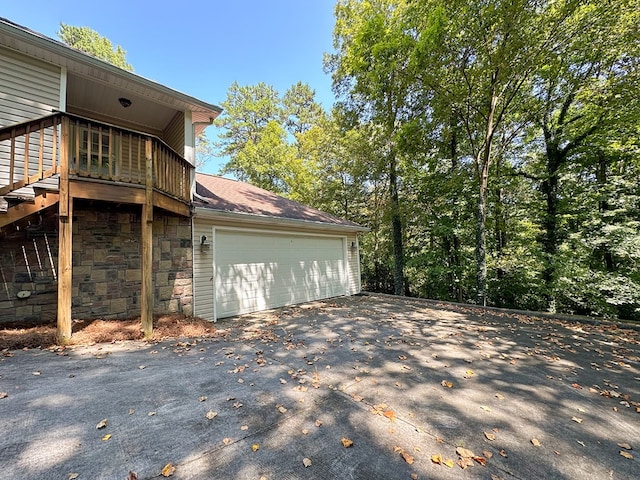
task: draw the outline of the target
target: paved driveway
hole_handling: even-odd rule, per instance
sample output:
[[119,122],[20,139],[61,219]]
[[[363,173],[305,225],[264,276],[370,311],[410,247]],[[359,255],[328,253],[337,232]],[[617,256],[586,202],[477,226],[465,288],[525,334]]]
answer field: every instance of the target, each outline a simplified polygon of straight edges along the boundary
[[[218,322],[227,335],[202,341],[126,342],[54,351],[16,351],[0,356],[0,391],[9,394],[0,400],[0,478],[60,479],[125,479],[131,470],[139,479],[160,478],[164,465],[173,464],[175,479],[427,479],[610,479],[640,478],[640,453],[625,447],[640,448],[640,348],[638,331],[612,326],[553,321],[382,296],[362,296],[315,303]],[[105,428],[95,428],[105,418]]]

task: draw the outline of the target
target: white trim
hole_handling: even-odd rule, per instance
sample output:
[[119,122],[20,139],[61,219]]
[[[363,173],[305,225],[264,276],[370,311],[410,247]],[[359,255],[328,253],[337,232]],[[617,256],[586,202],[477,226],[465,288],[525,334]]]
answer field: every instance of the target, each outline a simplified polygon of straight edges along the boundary
[[342,280],[344,291],[346,296],[349,296],[350,293],[349,288],[349,270],[348,247],[348,238],[345,236],[342,237],[343,251],[343,269],[342,276],[343,276]]
[[216,248],[217,244],[216,231],[216,227],[212,225],[212,239],[210,248],[212,255],[212,274],[213,278],[212,280],[213,286],[212,290],[213,298],[213,323],[217,322],[217,299],[216,295],[217,289],[216,258]]
[[355,293],[360,293],[362,290],[362,280],[360,255],[359,242],[359,237],[356,233],[356,251],[357,273],[357,290],[359,290]]
[[356,232],[369,231],[368,228],[357,225],[343,225],[339,224],[277,217],[235,212],[226,212],[200,207],[196,207],[194,213],[194,217],[199,217],[203,219],[212,221],[221,220],[232,220],[261,225],[274,225],[293,228],[294,227],[305,227],[311,229],[333,230],[343,232]]
[[282,235],[303,236],[321,237],[344,238],[344,235],[338,234],[310,232],[303,232],[282,230],[251,227],[245,227],[225,226],[217,225],[213,228],[217,230],[237,231],[251,233],[261,233]]
[[60,73],[60,86],[59,109],[60,111],[65,112],[66,110],[66,104],[67,82],[67,68],[62,65]]

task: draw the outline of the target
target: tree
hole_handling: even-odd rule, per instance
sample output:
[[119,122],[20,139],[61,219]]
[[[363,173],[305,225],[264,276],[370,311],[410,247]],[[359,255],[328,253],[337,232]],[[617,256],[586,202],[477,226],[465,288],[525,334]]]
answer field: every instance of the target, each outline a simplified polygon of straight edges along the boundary
[[73,26],[61,23],[57,36],[62,42],[71,47],[82,51],[88,54],[105,61],[125,70],[133,71],[133,67],[126,61],[126,51],[119,45],[114,46],[110,40],[89,27],[81,27]]
[[371,123],[379,127],[375,131],[379,136],[376,143],[380,146],[379,155],[384,159],[387,178],[394,263],[393,267],[394,293],[401,296],[405,291],[403,229],[401,218],[399,160],[398,138],[401,134],[401,127],[408,119],[410,110],[411,83],[407,73],[409,38],[398,25],[403,13],[403,2],[384,0],[365,2],[354,0],[339,0],[335,8],[334,46],[336,53],[326,58],[325,66],[333,75],[334,90],[344,98],[344,108],[350,110],[364,123]]

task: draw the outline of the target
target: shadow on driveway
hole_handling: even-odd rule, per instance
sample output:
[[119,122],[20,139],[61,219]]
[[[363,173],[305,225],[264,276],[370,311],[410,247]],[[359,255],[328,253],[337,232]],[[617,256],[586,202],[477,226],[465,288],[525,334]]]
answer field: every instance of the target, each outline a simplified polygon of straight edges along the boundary
[[[66,349],[4,352],[0,360],[0,404],[0,469],[4,478],[81,479],[125,479],[131,470],[139,479],[162,478],[162,467],[172,462],[175,479],[223,478],[228,479],[427,479],[532,479],[637,478],[640,474],[639,456],[625,447],[637,448],[640,437],[640,349],[639,332],[610,325],[593,325],[382,296],[364,296],[334,299],[224,320],[216,326],[228,330],[226,338],[155,343],[127,342]],[[105,418],[105,428],[95,428]]]

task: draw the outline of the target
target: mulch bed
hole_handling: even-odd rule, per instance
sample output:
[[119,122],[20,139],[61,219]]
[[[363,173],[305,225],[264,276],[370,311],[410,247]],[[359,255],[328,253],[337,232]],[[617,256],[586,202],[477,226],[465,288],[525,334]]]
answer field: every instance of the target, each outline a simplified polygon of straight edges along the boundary
[[[130,340],[140,340],[144,338],[141,328],[141,318],[122,320],[73,320],[72,335],[69,345],[83,345]],[[56,324],[30,325],[15,323],[17,324],[0,325],[0,350],[11,350],[35,348],[49,348],[56,345]],[[149,341],[159,341],[170,338],[191,337],[211,337],[220,336],[223,332],[217,330],[211,322],[201,318],[187,316],[179,314],[155,315],[153,334]]]

